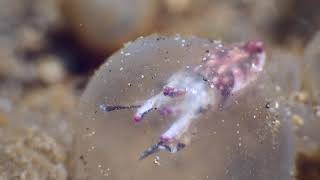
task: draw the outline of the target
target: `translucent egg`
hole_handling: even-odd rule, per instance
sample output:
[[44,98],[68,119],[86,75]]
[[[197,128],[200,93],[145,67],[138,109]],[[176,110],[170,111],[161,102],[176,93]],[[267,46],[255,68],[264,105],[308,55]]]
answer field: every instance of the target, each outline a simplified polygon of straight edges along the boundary
[[[279,108],[276,99],[277,94],[272,84],[263,72],[257,80],[240,93],[232,95],[218,107],[209,109],[196,118],[189,131],[190,136],[188,145],[180,151],[173,153],[161,151],[139,160],[142,153],[151,145],[158,142],[160,135],[175,121],[151,110],[140,123],[136,123],[131,120],[136,111],[134,105],[140,105],[148,99],[162,91],[163,87],[173,74],[198,64],[206,57],[206,53],[221,46],[221,42],[208,40],[195,37],[163,37],[154,35],[149,37],[139,39],[127,45],[108,59],[95,74],[89,83],[81,99],[79,118],[75,122],[77,128],[74,161],[76,165],[74,174],[75,178],[82,179],[140,180],[185,179],[254,180],[289,179],[292,162],[292,136],[289,124],[281,119],[281,115],[273,112]],[[106,105],[118,106],[116,110],[107,112],[100,108]],[[133,108],[119,108],[129,105]],[[190,101],[190,107],[196,102]]]
[[317,32],[312,41],[310,42],[306,48],[304,59],[306,70],[305,69],[306,76],[306,80],[308,88],[310,88],[313,99],[320,104],[320,85],[319,80],[320,72],[319,74],[320,63],[319,59],[320,55],[319,50],[320,50],[319,46],[320,42],[320,32]]
[[149,32],[152,28],[156,13],[157,1],[141,0],[69,0],[63,2],[62,10],[67,22],[67,24],[76,35],[81,43],[93,51],[105,54],[107,52],[120,48],[123,43],[134,39]]

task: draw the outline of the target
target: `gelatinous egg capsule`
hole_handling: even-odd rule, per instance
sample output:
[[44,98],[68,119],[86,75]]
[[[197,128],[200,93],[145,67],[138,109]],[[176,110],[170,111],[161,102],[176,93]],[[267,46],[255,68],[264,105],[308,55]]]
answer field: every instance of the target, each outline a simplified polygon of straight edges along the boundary
[[[168,37],[154,35],[146,38],[141,38],[128,45],[108,59],[104,65],[99,69],[91,80],[81,100],[81,114],[77,124],[76,150],[77,176],[98,179],[104,179],[106,175],[112,179],[187,179],[193,177],[219,179],[230,179],[234,177],[241,179],[288,179],[291,166],[290,141],[291,135],[287,124],[277,119],[264,105],[274,98],[275,94],[271,89],[272,83],[264,76],[263,69],[265,61],[263,44],[257,41],[252,41],[225,45],[218,41],[214,41],[193,37],[184,37],[180,36]],[[156,159],[161,168],[157,168],[148,161],[158,151]],[[141,159],[150,156],[145,160],[139,161],[139,155]]]
[[62,1],[62,11],[67,22],[66,24],[76,36],[79,42],[87,48],[95,52],[105,54],[107,52],[111,52],[120,48],[123,43],[134,39],[149,32],[153,27],[153,22],[156,16],[158,4],[156,1],[142,0],[94,0],[90,1],[84,0],[69,0],[67,1]]

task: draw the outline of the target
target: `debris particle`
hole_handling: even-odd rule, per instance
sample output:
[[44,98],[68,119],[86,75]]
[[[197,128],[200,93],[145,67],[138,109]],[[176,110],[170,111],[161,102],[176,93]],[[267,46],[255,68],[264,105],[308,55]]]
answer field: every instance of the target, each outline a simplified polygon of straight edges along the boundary
[[304,125],[304,120],[302,119],[303,118],[298,115],[294,114],[292,117],[292,121],[296,126],[300,127]]
[[158,156],[157,155],[153,161],[154,164],[158,166],[160,166],[160,157]]
[[310,98],[310,97],[308,93],[304,91],[301,91],[295,94],[295,100],[297,101],[305,104],[309,102]]
[[62,64],[57,57],[53,56],[50,56],[42,59],[40,59],[40,63],[38,65],[38,71],[39,77],[44,83],[49,84],[54,84],[62,81],[65,77],[66,72]]
[[267,102],[265,106],[265,108],[269,109],[271,106],[270,107],[270,102]]

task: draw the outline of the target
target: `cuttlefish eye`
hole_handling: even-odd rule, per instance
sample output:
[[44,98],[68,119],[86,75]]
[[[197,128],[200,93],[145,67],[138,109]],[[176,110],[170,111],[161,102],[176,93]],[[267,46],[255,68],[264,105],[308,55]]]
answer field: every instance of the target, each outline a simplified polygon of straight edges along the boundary
[[259,72],[262,70],[265,63],[266,57],[264,43],[260,41],[249,41],[245,43],[243,47],[244,51],[248,53],[251,60],[252,69],[250,69],[254,72]]
[[262,53],[264,50],[264,46],[263,42],[259,41],[249,41],[244,45],[244,49],[251,54]]

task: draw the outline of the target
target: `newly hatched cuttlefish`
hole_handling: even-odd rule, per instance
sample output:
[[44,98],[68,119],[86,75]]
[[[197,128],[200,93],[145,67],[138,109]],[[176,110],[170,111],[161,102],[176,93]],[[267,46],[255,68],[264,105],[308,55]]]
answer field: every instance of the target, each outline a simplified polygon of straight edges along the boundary
[[123,109],[138,108],[133,118],[136,123],[141,122],[144,116],[150,111],[155,109],[164,116],[172,116],[177,118],[172,124],[160,137],[158,142],[145,150],[139,158],[142,159],[161,150],[167,151],[173,153],[177,152],[182,149],[187,145],[185,138],[189,132],[190,126],[194,120],[198,118],[207,110],[211,110],[224,103],[231,94],[236,94],[242,89],[246,87],[255,80],[263,69],[266,57],[263,43],[259,41],[250,41],[225,45],[221,44],[215,48],[208,50],[206,55],[202,62],[194,67],[183,70],[174,74],[168,79],[167,83],[163,88],[162,92],[146,100],[144,104],[140,105],[126,106],[113,106],[101,105],[100,108],[105,111],[110,111]]

